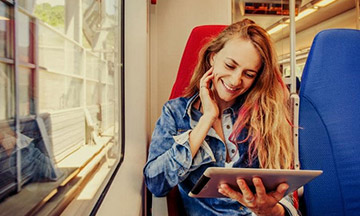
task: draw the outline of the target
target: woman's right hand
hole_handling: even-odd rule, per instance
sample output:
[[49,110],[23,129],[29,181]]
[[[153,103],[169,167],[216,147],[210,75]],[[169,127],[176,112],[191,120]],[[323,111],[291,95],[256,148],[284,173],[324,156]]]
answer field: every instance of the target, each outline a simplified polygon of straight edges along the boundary
[[211,84],[214,77],[213,68],[211,68],[201,77],[199,85],[199,93],[203,116],[199,120],[197,124],[193,129],[189,135],[189,140],[192,157],[194,157],[198,151],[204,140],[209,130],[217,119],[219,115],[219,109],[214,96],[213,92],[211,88]]
[[215,99],[214,96],[213,92],[211,88],[211,84],[214,77],[213,71],[213,67],[211,67],[202,77],[200,80],[200,88],[199,93],[202,106],[203,110],[203,116],[206,116],[207,118],[211,118],[214,122],[216,119],[219,115],[219,109]]

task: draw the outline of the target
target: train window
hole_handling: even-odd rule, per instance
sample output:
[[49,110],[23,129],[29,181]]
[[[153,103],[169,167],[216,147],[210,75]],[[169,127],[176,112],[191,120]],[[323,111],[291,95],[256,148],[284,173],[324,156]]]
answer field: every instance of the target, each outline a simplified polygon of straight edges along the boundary
[[13,73],[10,66],[6,64],[2,63],[0,63],[0,121],[5,121],[3,120],[14,118],[15,115],[14,110],[15,112],[14,105],[14,89],[12,84],[13,82]]
[[123,98],[123,15],[121,1],[113,0],[87,0],[77,1],[55,0],[20,0],[14,1],[0,0],[0,176],[0,215],[59,215],[71,201],[79,201],[89,213],[123,159],[124,147],[122,132],[123,112],[122,108]]
[[10,16],[10,9],[5,3],[1,2],[0,3],[0,57],[5,58],[9,58],[10,56],[10,51],[8,46],[10,38],[9,32],[10,25],[9,21],[11,17]]

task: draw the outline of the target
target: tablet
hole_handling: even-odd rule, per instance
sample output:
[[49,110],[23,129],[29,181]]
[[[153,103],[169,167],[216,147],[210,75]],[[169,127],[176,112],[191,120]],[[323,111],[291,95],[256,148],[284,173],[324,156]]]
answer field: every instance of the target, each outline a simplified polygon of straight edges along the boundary
[[267,191],[268,192],[276,190],[277,186],[281,183],[287,183],[289,187],[285,194],[286,195],[296,190],[310,181],[321,174],[322,174],[322,170],[291,170],[269,169],[238,168],[208,167],[203,174],[189,193],[189,197],[208,198],[219,198],[226,197],[218,192],[218,188],[220,184],[225,183],[235,190],[240,191],[235,179],[241,178],[245,180],[251,190],[255,193],[255,188],[252,182],[252,177],[260,177]]

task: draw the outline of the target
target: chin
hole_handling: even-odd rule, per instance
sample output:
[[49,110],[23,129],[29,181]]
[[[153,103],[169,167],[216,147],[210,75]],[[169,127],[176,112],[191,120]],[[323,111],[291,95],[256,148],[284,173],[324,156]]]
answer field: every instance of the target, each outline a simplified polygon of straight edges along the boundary
[[229,103],[235,100],[236,100],[236,98],[240,95],[233,97],[235,96],[225,96],[227,95],[223,96],[225,95],[220,95],[219,99],[220,98],[223,102]]

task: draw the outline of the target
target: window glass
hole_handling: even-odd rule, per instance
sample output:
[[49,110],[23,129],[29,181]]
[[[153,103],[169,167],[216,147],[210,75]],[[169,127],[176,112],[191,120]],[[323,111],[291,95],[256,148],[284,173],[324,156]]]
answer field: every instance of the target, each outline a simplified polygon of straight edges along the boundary
[[[89,0],[75,1],[53,0],[19,0],[17,6],[7,6],[0,1],[0,55],[7,58],[0,63],[0,176],[0,215],[58,215],[70,201],[85,205],[83,215],[89,215],[107,182],[123,156],[120,129],[121,101],[119,101],[120,87],[121,44],[121,39],[120,0]],[[17,49],[16,58],[20,60],[15,64],[8,54],[12,43],[7,36],[15,33],[2,17],[6,17],[13,9],[17,14],[15,22],[17,26],[15,45]],[[86,186],[95,176],[103,181],[91,182],[90,191]]]
[[65,15],[66,9],[64,0],[37,0],[35,5],[34,2],[35,1],[21,0],[24,3],[20,4],[25,6],[27,10],[29,10],[33,11],[33,12],[37,18],[41,20],[45,23],[51,26],[56,30],[62,33],[65,33]]
[[65,58],[65,48],[66,40],[63,35],[56,31],[48,25],[39,22],[38,31],[39,31],[38,38],[38,61],[40,65],[48,71],[62,73],[68,73],[64,69],[66,59]]
[[86,69],[87,67],[86,76],[89,80],[90,79],[98,81],[101,81],[101,77],[102,73],[100,73],[102,63],[100,58],[93,53],[89,52],[87,52],[86,55]]
[[100,85],[98,82],[92,81],[87,81],[87,87],[86,85],[87,90],[86,94],[87,104],[85,105],[89,106],[93,106],[99,104],[100,104],[101,98],[100,99],[101,94],[101,90]]
[[50,72],[45,70],[40,70],[39,73],[39,112],[52,112],[72,108],[82,108],[84,99],[83,92],[83,80],[79,78],[70,77],[55,73]]
[[4,3],[0,1],[0,57],[10,58],[10,52],[9,48],[10,44],[10,18],[11,20],[10,14],[10,10],[8,6]]
[[34,99],[33,92],[34,86],[32,85],[33,79],[32,70],[27,68],[21,67],[19,67],[19,76],[18,80],[19,92],[19,105],[18,103],[19,109],[19,115],[22,116],[27,116],[31,114],[35,114],[34,111]]
[[49,72],[45,70],[40,70],[39,73],[39,89],[41,89],[41,91],[39,91],[39,108],[40,112],[48,112],[53,111],[60,110],[65,108],[64,101],[65,95],[64,97],[65,91],[64,92],[65,86],[65,79],[67,78],[59,74]]
[[66,60],[65,68],[65,72],[71,74],[78,75],[82,75],[83,69],[82,71],[83,61],[83,51],[84,53],[83,47],[80,46],[72,42],[68,41],[66,41],[65,44],[65,62]]
[[0,121],[3,120],[14,118],[15,114],[14,103],[15,96],[14,96],[13,75],[12,71],[10,71],[11,66],[1,63],[0,64]]
[[[296,74],[295,72],[295,74],[297,78],[301,81],[301,78],[303,70],[305,65],[305,61],[304,60],[302,61],[298,61],[295,67]],[[283,69],[283,76],[286,77],[290,77],[291,75],[290,68],[290,64],[288,63],[286,64],[284,64]]]
[[30,27],[30,18],[26,15],[22,13],[18,13],[18,18],[17,25],[19,25],[17,29],[19,32],[19,34],[17,34],[22,36],[20,37],[18,37],[18,57],[20,61],[25,62],[29,62],[31,61],[30,44],[30,31],[32,31],[32,29]]

